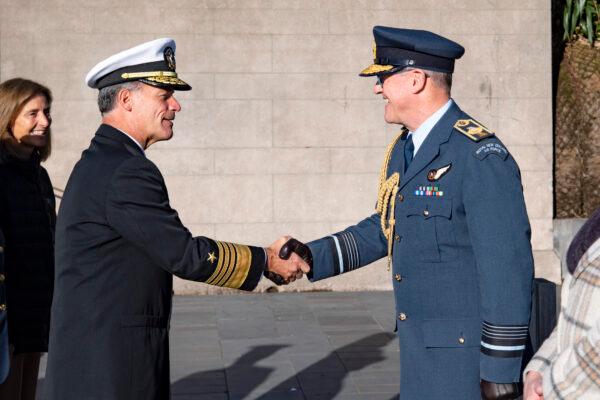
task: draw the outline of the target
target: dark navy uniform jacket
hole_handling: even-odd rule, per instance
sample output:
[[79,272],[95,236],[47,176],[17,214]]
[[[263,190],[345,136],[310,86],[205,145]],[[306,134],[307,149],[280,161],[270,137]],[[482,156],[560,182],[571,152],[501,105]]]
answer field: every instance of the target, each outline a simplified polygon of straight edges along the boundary
[[[395,233],[393,237],[393,265],[391,273],[396,305],[396,322],[401,351],[401,400],[480,399],[479,379],[502,383],[518,381],[530,314],[533,262],[530,241],[530,227],[526,211],[518,166],[499,139],[492,135],[476,141],[455,127],[457,121],[471,119],[454,103],[430,132],[404,174],[404,137],[395,143],[387,169],[387,176],[399,171],[400,182],[395,205]],[[308,243],[313,255],[312,281],[316,281],[351,271],[388,255],[388,242],[382,231],[380,215],[376,214],[339,233]]]
[[70,176],[59,210],[56,234],[56,275],[44,400],[98,400],[169,399],[170,395],[168,335],[173,287],[172,276],[245,290],[252,290],[261,278],[265,263],[265,251],[261,248],[216,241],[205,237],[193,237],[181,222],[176,211],[171,208],[165,183],[159,170],[129,137],[109,125],[101,125],[92,141]]

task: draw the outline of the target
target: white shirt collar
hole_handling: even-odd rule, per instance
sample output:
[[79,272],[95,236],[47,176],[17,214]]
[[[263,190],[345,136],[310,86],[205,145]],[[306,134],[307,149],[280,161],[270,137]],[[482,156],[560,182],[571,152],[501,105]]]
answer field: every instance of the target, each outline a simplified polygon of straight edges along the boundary
[[432,129],[439,121],[442,117],[447,111],[453,103],[453,99],[449,99],[445,104],[429,117],[413,132],[409,132],[412,136],[414,146],[414,150],[413,155],[415,155],[422,144]]
[[133,138],[132,136],[120,129],[116,128],[115,128],[128,137],[132,141],[141,149],[143,154],[145,155],[145,151],[138,141]]

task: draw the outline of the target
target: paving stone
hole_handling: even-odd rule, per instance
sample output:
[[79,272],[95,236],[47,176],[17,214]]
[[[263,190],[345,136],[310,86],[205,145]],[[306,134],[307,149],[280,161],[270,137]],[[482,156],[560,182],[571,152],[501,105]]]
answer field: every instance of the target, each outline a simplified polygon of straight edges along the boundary
[[[399,351],[398,340],[392,329],[395,302],[390,292],[349,293],[309,292],[305,293],[242,294],[174,297],[170,336],[170,347],[172,394],[172,400],[246,400],[250,399],[271,400],[396,400],[399,386]],[[46,361],[45,355],[41,361],[38,388],[39,400],[43,389]]]

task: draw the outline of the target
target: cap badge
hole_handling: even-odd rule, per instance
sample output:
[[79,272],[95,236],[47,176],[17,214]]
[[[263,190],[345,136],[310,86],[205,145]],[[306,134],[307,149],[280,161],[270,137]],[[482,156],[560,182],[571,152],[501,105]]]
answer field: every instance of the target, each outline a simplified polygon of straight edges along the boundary
[[373,55],[373,60],[376,60],[377,56],[377,46],[375,41],[373,41],[372,49]]
[[176,62],[174,52],[172,48],[170,47],[166,47],[164,51],[164,58],[167,65],[170,70],[175,71],[176,69]]

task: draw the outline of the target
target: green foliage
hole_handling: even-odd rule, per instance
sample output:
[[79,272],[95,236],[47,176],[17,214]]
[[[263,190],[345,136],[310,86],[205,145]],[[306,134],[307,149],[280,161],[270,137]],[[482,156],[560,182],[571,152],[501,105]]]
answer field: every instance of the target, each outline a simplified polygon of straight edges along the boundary
[[600,40],[600,6],[598,0],[566,0],[563,18],[564,36],[565,41],[573,40],[579,37],[585,37],[591,45],[597,40]]

